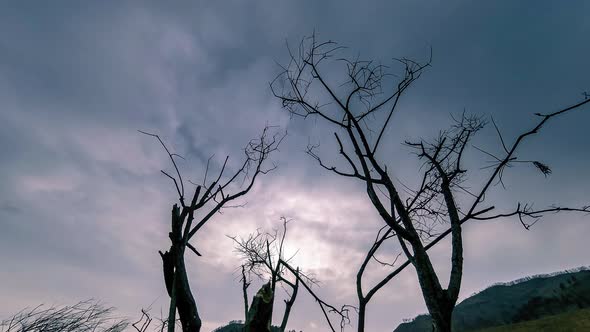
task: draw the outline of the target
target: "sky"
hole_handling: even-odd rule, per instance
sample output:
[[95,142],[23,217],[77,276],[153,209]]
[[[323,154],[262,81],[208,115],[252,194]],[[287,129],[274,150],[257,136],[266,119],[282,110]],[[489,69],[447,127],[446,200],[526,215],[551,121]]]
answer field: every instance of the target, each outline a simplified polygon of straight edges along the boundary
[[[187,256],[189,276],[206,332],[243,316],[238,270],[240,262],[227,235],[234,236],[280,226],[281,215],[293,219],[287,238],[289,252],[299,251],[294,262],[321,281],[316,290],[323,299],[336,305],[355,304],[354,275],[382,223],[369,201],[360,182],[336,176],[322,169],[304,152],[308,142],[321,142],[321,155],[334,158],[332,128],[319,120],[291,118],[272,95],[268,85],[288,60],[286,44],[294,45],[315,31],[319,39],[336,41],[348,47],[344,54],[388,63],[401,56],[427,60],[432,48],[432,65],[402,99],[386,137],[383,158],[397,176],[411,182],[419,175],[416,158],[401,143],[408,139],[433,137],[449,123],[450,115],[466,111],[494,118],[508,141],[537,123],[533,113],[554,111],[582,100],[590,87],[588,71],[590,25],[588,1],[485,1],[263,1],[176,2],[122,1],[33,3],[21,1],[0,3],[0,303],[0,317],[5,318],[25,307],[46,304],[71,304],[91,297],[118,308],[120,314],[136,319],[150,304],[153,312],[166,311],[167,301],[158,251],[167,249],[170,208],[176,201],[174,186],[159,170],[171,170],[168,158],[157,142],[136,130],[158,133],[171,149],[187,159],[179,163],[185,177],[200,182],[207,159],[212,155],[212,166],[218,168],[227,154],[232,168],[240,162],[244,145],[268,124],[279,126],[289,134],[272,159],[278,170],[260,178],[243,202],[244,208],[226,210],[200,230],[194,242],[203,257]],[[585,250],[590,231],[588,215],[549,215],[527,232],[516,219],[466,224],[464,228],[465,262],[461,299],[495,282],[590,264]],[[549,164],[554,172],[546,178],[529,166],[510,168],[505,175],[506,189],[496,186],[488,198],[497,208],[514,208],[517,202],[535,202],[535,207],[587,205],[590,198],[590,158],[587,153],[590,108],[586,107],[554,121],[523,146],[522,156]],[[367,331],[391,331],[404,319],[426,311],[413,268],[408,268],[381,290],[368,307]],[[310,332],[328,330],[316,303],[301,291],[290,318],[290,328]],[[474,187],[485,177],[486,156],[470,148],[467,159]],[[440,276],[449,275],[449,243],[444,241],[430,253]],[[498,136],[489,127],[474,141],[480,146],[499,152]],[[375,265],[369,269],[366,285],[375,282],[389,270]],[[389,248],[381,253],[383,259],[394,259],[399,249]]]

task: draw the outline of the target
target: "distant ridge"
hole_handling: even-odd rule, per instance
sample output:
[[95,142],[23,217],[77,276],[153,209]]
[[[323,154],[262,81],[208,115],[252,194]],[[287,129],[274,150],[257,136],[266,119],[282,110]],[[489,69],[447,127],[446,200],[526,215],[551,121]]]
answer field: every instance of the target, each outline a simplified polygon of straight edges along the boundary
[[534,279],[539,278],[547,278],[566,274],[570,274],[585,271],[590,271],[590,266],[581,266],[575,268],[549,273],[542,274],[538,274],[525,277],[506,282],[500,282],[494,283],[487,287],[482,290],[472,293],[468,298],[475,296],[493,287],[500,286],[510,286],[514,285]]
[[[240,320],[232,320],[234,321],[230,321],[227,325],[220,327],[219,327],[212,331],[213,332],[243,332],[244,328],[244,322]],[[278,332],[280,331],[279,327],[273,326],[271,328],[271,332]]]
[[[590,308],[590,266],[582,266],[576,268],[545,274],[539,274],[518,279],[508,282],[502,282],[496,283],[470,296],[457,305],[453,317],[453,331],[469,331],[536,319],[579,309]],[[430,316],[426,315],[420,315],[412,319],[406,319],[393,332],[429,332],[432,328]]]
[[531,332],[548,331],[573,332],[590,331],[590,308],[586,309],[580,309],[560,314],[547,316],[539,319],[512,324],[493,327],[475,331],[476,332]]

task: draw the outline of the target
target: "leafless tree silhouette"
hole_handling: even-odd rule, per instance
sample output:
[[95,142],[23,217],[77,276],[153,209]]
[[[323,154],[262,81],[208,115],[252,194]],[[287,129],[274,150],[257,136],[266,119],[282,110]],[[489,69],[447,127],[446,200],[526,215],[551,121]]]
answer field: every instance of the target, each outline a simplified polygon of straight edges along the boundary
[[[183,331],[188,332],[200,332],[201,320],[193,294],[190,288],[185,265],[184,254],[187,248],[197,255],[202,256],[190,242],[194,236],[213,216],[224,208],[230,207],[229,203],[245,195],[250,191],[258,177],[275,169],[276,164],[269,167],[265,165],[270,155],[277,150],[285,135],[277,131],[270,133],[276,128],[266,126],[259,138],[249,141],[244,150],[244,160],[238,168],[228,175],[228,157],[226,157],[216,177],[210,181],[207,177],[209,170],[209,161],[206,166],[202,183],[197,186],[188,205],[185,199],[185,184],[175,159],[180,156],[171,152],[158,135],[141,131],[141,133],[154,137],[158,140],[168,155],[174,168],[175,176],[163,170],[161,172],[172,180],[176,189],[180,205],[174,204],[172,209],[170,238],[171,244],[169,251],[160,252],[163,263],[164,278],[167,291],[170,298],[170,307],[167,326],[169,332],[174,331],[176,310],[178,311]],[[235,207],[240,205],[231,205]]]
[[304,272],[298,267],[293,267],[291,263],[296,253],[285,258],[284,243],[287,232],[288,219],[281,217],[282,229],[271,232],[263,232],[259,230],[245,238],[231,237],[236,246],[236,252],[244,259],[241,268],[241,278],[245,307],[245,316],[248,318],[247,289],[250,284],[251,274],[263,280],[269,280],[274,295],[277,284],[286,285],[290,290],[285,289],[289,298],[285,302],[285,309],[280,327],[280,331],[285,331],[289,316],[297,295],[300,284],[310,294],[319,305],[322,312],[329,324],[331,330],[336,331],[329,317],[330,312],[339,318],[341,331],[350,321],[349,312],[352,307],[347,305],[338,308],[326,302],[319,297],[313,287],[320,283],[313,275]]
[[[154,317],[150,312],[151,308],[143,309],[142,307],[141,311],[141,315],[139,319],[131,324],[135,331],[140,332],[163,332],[167,330],[168,318],[161,313],[159,317]],[[175,323],[177,327],[180,325],[180,321],[175,319]]]
[[251,274],[262,280],[269,280],[271,291],[273,295],[273,302],[270,309],[270,318],[272,321],[272,313],[274,310],[274,294],[276,294],[276,285],[282,285],[288,295],[288,300],[285,300],[285,309],[279,330],[285,332],[291,310],[295,302],[299,287],[299,280],[298,276],[305,278],[310,282],[315,282],[312,277],[306,275],[297,268],[294,275],[290,277],[291,271],[286,268],[284,263],[289,263],[294,256],[285,258],[285,250],[284,246],[287,233],[287,226],[290,220],[281,216],[282,230],[275,229],[273,232],[262,232],[259,230],[245,238],[231,237],[235,244],[235,251],[242,257],[243,263],[241,266],[241,278],[245,308],[245,317],[246,325],[248,325],[249,317],[253,315],[248,309],[248,302],[247,289],[250,284]]
[[[470,220],[486,220],[517,216],[526,230],[545,214],[565,211],[586,213],[590,211],[588,206],[576,208],[553,206],[538,210],[533,209],[532,205],[517,203],[514,210],[492,214],[496,207],[485,203],[485,195],[494,184],[503,183],[503,171],[516,163],[533,165],[547,177],[552,170],[542,162],[517,159],[517,152],[524,141],[541,130],[547,122],[579,108],[590,101],[586,99],[572,106],[547,114],[536,114],[539,120],[536,126],[518,136],[512,144],[507,144],[494,122],[503,151],[500,156],[483,151],[495,160],[478,191],[463,187],[467,172],[462,163],[463,155],[475,134],[489,122],[484,117],[462,114],[449,129],[440,133],[436,139],[404,142],[423,163],[420,172],[421,183],[413,189],[394,178],[379,152],[385,134],[398,107],[400,98],[430,65],[430,60],[423,63],[404,58],[394,60],[401,68],[401,75],[394,75],[387,66],[375,62],[338,57],[343,47],[332,41],[320,42],[313,35],[302,40],[295,52],[289,48],[290,62],[270,85],[273,94],[281,100],[283,106],[292,116],[313,117],[336,128],[334,135],[338,151],[348,170],[329,164],[318,155],[318,145],[308,145],[307,153],[323,168],[337,175],[362,181],[365,185],[368,198],[379,214],[386,226],[370,249],[357,274],[358,317],[358,331],[364,331],[366,306],[376,292],[409,264],[414,265],[425,302],[436,331],[446,332],[451,330],[451,316],[460,291],[463,268],[462,224]],[[365,293],[361,283],[366,266],[382,244],[389,238],[396,238],[407,260]],[[451,272],[446,288],[440,283],[427,250],[451,233]],[[339,85],[323,68],[329,63],[344,65],[346,80]],[[459,192],[467,193],[471,198],[469,203],[463,205],[456,199]],[[449,222],[451,227],[441,232],[435,227]]]

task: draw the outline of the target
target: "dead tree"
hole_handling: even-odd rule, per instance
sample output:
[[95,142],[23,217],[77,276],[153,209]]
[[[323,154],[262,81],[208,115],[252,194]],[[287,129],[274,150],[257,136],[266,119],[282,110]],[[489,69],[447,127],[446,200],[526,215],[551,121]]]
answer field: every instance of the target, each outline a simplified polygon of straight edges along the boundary
[[[366,186],[367,196],[387,227],[387,231],[377,239],[362,265],[357,276],[357,293],[359,301],[359,332],[364,330],[366,305],[375,293],[404,268],[410,264],[414,266],[425,302],[436,331],[450,332],[452,313],[459,295],[463,269],[462,224],[470,220],[487,220],[517,216],[526,230],[544,214],[563,211],[590,212],[590,207],[573,208],[556,206],[536,210],[529,204],[517,203],[513,210],[494,214],[495,206],[485,203],[485,195],[494,184],[501,183],[505,169],[518,163],[532,165],[546,175],[551,172],[550,168],[538,161],[518,159],[517,151],[523,142],[540,131],[547,122],[579,108],[590,102],[588,99],[558,111],[546,114],[536,114],[540,122],[532,129],[524,132],[509,146],[495,125],[503,150],[501,156],[485,152],[494,161],[478,191],[472,191],[463,186],[467,172],[463,167],[462,158],[474,135],[488,123],[485,118],[463,114],[449,130],[444,131],[434,140],[407,141],[403,143],[413,150],[423,164],[419,171],[420,183],[413,189],[393,177],[379,150],[402,95],[422,74],[431,62],[420,63],[406,58],[396,59],[395,63],[401,66],[401,75],[393,75],[386,66],[370,61],[337,58],[332,64],[345,66],[346,80],[341,84],[325,74],[325,65],[343,49],[332,41],[318,43],[313,36],[302,40],[296,52],[289,50],[290,62],[270,85],[273,93],[292,116],[313,117],[335,127],[334,137],[346,169],[325,162],[317,153],[318,145],[309,145],[307,152],[323,168],[337,175],[362,181]],[[362,285],[362,276],[368,262],[382,243],[391,235],[395,236],[407,260],[365,294]],[[451,273],[445,288],[439,279],[427,250],[451,233]],[[450,224],[450,228],[440,233],[434,228],[443,222]],[[467,193],[471,197],[465,205],[458,198],[459,193]]]
[[271,127],[266,127],[259,138],[250,141],[244,149],[244,160],[238,168],[227,176],[229,156],[225,158],[224,162],[216,177],[210,182],[207,178],[209,170],[209,160],[206,166],[202,183],[197,186],[188,205],[185,199],[185,185],[175,159],[179,156],[170,152],[159,136],[145,132],[141,133],[156,137],[168,155],[175,170],[175,176],[162,170],[161,172],[172,180],[176,189],[180,205],[174,204],[172,209],[170,238],[171,245],[168,251],[160,252],[163,264],[164,279],[167,292],[170,298],[170,307],[168,319],[168,332],[174,331],[174,323],[177,309],[183,331],[188,332],[199,332],[201,327],[201,320],[193,294],[190,288],[185,264],[184,255],[187,248],[198,256],[202,256],[190,242],[195,235],[213,216],[224,208],[229,207],[229,203],[245,195],[250,191],[259,175],[267,173],[275,169],[275,165],[266,168],[265,163],[272,152],[276,151],[285,135],[278,133],[270,134]]
[[285,332],[291,310],[295,302],[299,287],[299,280],[301,276],[310,282],[315,283],[313,278],[300,272],[299,268],[294,269],[294,271],[288,270],[285,264],[289,263],[294,256],[285,259],[284,245],[287,232],[287,226],[289,221],[286,217],[281,217],[282,229],[263,233],[258,230],[254,233],[245,238],[229,237],[235,242],[235,251],[243,258],[243,263],[241,266],[241,279],[245,309],[246,329],[249,327],[248,322],[255,319],[254,313],[259,311],[254,307],[254,301],[261,302],[255,297],[252,307],[248,308],[248,300],[247,289],[250,284],[250,276],[254,275],[262,280],[269,280],[268,284],[269,290],[262,293],[267,294],[272,294],[269,310],[269,318],[271,322],[277,285],[281,285],[288,294],[288,300],[285,300],[285,308],[279,331]]
[[246,318],[244,329],[245,332],[271,332],[272,318],[272,314],[274,299],[274,293],[271,288],[270,281],[261,287],[254,297]]
[[331,332],[336,332],[336,328],[329,315],[332,314],[336,316],[339,320],[339,325],[340,331],[343,331],[346,326],[350,324],[350,310],[357,310],[357,308],[353,306],[345,304],[338,308],[322,299],[312,287],[318,283],[315,279],[300,273],[299,268],[296,269],[287,262],[281,260],[281,264],[288,270],[295,275],[297,280],[314,300],[318,304],[329,327]]
[[300,284],[306,292],[308,292],[319,306],[332,332],[336,331],[335,325],[330,317],[330,313],[338,318],[341,332],[346,325],[350,324],[349,314],[351,309],[356,309],[349,305],[344,305],[338,308],[322,299],[313,288],[319,281],[312,275],[304,273],[297,267],[291,266],[291,260],[295,256],[285,257],[283,248],[286,235],[288,222],[287,218],[281,218],[283,225],[282,232],[264,233],[258,231],[245,238],[230,237],[236,243],[236,251],[243,257],[244,263],[241,267],[242,271],[242,287],[245,304],[247,322],[250,311],[247,306],[247,289],[250,284],[250,275],[254,275],[263,280],[270,280],[269,286],[274,283],[272,290],[273,295],[277,284],[286,284],[292,291],[287,291],[289,300],[285,300],[285,309],[280,327],[281,331],[285,331],[289,316],[297,295]]
[[[154,318],[150,313],[150,308],[146,309],[141,309],[141,317],[135,322],[130,325],[138,332],[163,332],[167,329],[168,319],[161,316]],[[156,323],[153,326],[152,323]]]
[[105,307],[97,301],[91,300],[80,302],[74,305],[61,307],[46,307],[40,305],[32,309],[24,309],[10,318],[0,322],[0,331],[5,332],[34,332],[38,331],[51,332],[123,332],[128,326],[128,322],[113,315],[114,308],[110,307]]
[[251,282],[245,270],[245,265],[241,265],[241,279],[240,279],[242,283],[242,293],[244,305],[244,320],[246,321],[248,317],[249,308],[248,301],[248,294],[247,290],[251,283]]

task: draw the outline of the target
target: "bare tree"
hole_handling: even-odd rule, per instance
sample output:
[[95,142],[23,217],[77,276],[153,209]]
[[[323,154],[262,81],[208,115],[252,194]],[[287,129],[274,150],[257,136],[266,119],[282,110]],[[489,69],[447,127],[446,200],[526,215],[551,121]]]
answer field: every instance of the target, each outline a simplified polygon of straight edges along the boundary
[[[161,311],[159,317],[155,317],[150,313],[151,309],[151,305],[150,307],[141,309],[141,315],[139,319],[131,324],[135,331],[140,332],[163,332],[167,330],[168,322],[168,318],[164,316]],[[178,319],[176,319],[175,322],[176,327],[182,328]]]
[[241,265],[241,276],[240,280],[242,284],[242,291],[244,306],[244,321],[246,321],[248,316],[249,309],[248,302],[248,294],[247,290],[250,285],[251,285],[251,281],[248,274],[247,274],[245,269],[245,265]]
[[158,135],[142,132],[147,135],[157,138],[168,155],[175,170],[175,176],[162,170],[161,172],[172,180],[176,189],[180,205],[174,204],[172,210],[170,238],[171,245],[168,251],[160,252],[163,263],[164,278],[167,291],[170,298],[170,308],[168,318],[168,332],[174,331],[176,310],[178,311],[183,331],[188,332],[200,331],[201,321],[193,294],[190,288],[185,264],[184,255],[186,247],[198,256],[202,256],[190,242],[194,236],[213,216],[224,208],[240,206],[227,204],[247,194],[250,191],[259,175],[267,173],[275,169],[275,165],[265,168],[265,163],[272,152],[276,151],[285,135],[278,133],[270,134],[271,127],[266,126],[258,139],[251,140],[244,149],[245,158],[239,167],[228,176],[228,162],[229,156],[225,158],[224,162],[216,177],[208,183],[209,160],[205,169],[202,184],[197,185],[188,205],[185,200],[185,185],[175,159],[181,156],[170,152]]
[[[143,309],[141,311],[142,314],[139,320],[131,324],[132,327],[138,332],[146,332],[150,330],[147,330],[151,327],[153,320],[153,319],[147,310]],[[160,328],[160,332],[163,332],[165,328],[165,325],[167,321],[166,319],[162,319],[161,321]]]
[[270,293],[274,296],[270,305],[270,316],[269,318],[272,322],[272,315],[274,304],[274,297],[277,285],[281,285],[287,293],[288,298],[285,302],[285,308],[279,331],[285,332],[291,310],[296,299],[299,287],[299,280],[301,276],[312,283],[316,283],[313,278],[303,273],[297,268],[293,271],[287,269],[285,264],[287,264],[293,259],[294,255],[287,258],[285,256],[284,246],[287,233],[287,226],[290,220],[281,216],[282,230],[275,229],[273,232],[262,232],[259,230],[245,238],[231,237],[235,244],[235,250],[243,258],[243,263],[241,266],[241,278],[245,309],[246,328],[248,328],[248,322],[255,313],[252,312],[255,308],[248,309],[248,300],[247,289],[250,283],[251,274],[262,280],[269,280]]
[[0,331],[5,332],[35,332],[39,331],[48,332],[121,332],[128,326],[128,322],[124,319],[119,318],[113,315],[114,308],[110,307],[105,307],[97,301],[91,300],[82,301],[74,305],[61,307],[45,307],[41,305],[31,309],[25,309],[8,319],[0,322]]
[[[573,208],[557,206],[536,210],[529,204],[518,203],[513,210],[494,214],[495,207],[485,203],[485,196],[494,184],[503,184],[502,175],[506,168],[518,163],[532,165],[547,176],[551,169],[539,161],[517,159],[517,151],[525,140],[539,132],[548,121],[561,116],[590,102],[588,99],[558,111],[546,114],[537,113],[539,121],[533,129],[523,132],[511,145],[507,144],[494,122],[503,150],[500,156],[483,151],[494,160],[477,192],[463,186],[467,172],[463,167],[462,158],[472,139],[488,122],[485,118],[463,114],[450,129],[442,132],[432,141],[422,140],[404,142],[424,164],[419,170],[421,180],[417,188],[411,188],[393,177],[379,150],[402,95],[422,74],[431,62],[420,63],[406,58],[394,59],[402,69],[402,75],[393,75],[386,66],[370,61],[335,58],[342,47],[331,41],[320,43],[313,36],[303,39],[296,52],[289,51],[291,61],[270,85],[273,93],[292,116],[314,117],[336,128],[334,135],[340,155],[348,170],[327,163],[317,154],[318,145],[309,145],[307,152],[323,168],[340,176],[360,180],[366,185],[367,196],[387,227],[374,243],[357,274],[357,293],[359,301],[359,332],[364,330],[366,305],[376,292],[409,264],[414,265],[425,302],[436,331],[450,332],[452,313],[459,295],[463,269],[462,224],[470,220],[488,220],[517,216],[526,230],[544,214],[564,211],[589,212],[590,207]],[[393,235],[396,239],[407,260],[365,294],[362,285],[362,276],[368,263],[382,243]],[[447,286],[443,287],[435,271],[427,250],[451,233],[451,271]],[[324,67],[330,58],[344,65],[346,78],[342,84],[324,74]],[[461,192],[471,197],[465,205],[458,199]],[[449,222],[451,227],[441,232],[436,227]]]
[[[283,247],[287,228],[288,219],[282,218],[283,226],[282,232],[264,233],[258,231],[245,238],[230,237],[236,244],[236,251],[244,258],[244,263],[241,267],[242,273],[242,287],[245,304],[246,316],[248,318],[247,295],[247,289],[250,284],[250,276],[254,275],[264,280],[272,280],[273,272],[275,276],[275,289],[277,284],[285,283],[292,291],[287,291],[289,300],[285,300],[286,307],[281,324],[281,330],[285,331],[291,309],[294,303],[300,285],[312,297],[319,306],[331,331],[336,332],[335,325],[330,317],[330,313],[337,317],[341,332],[350,322],[349,314],[351,309],[356,309],[349,305],[344,305],[339,308],[327,302],[321,298],[313,288],[320,283],[313,275],[301,271],[299,267],[292,267],[291,261],[296,253],[285,259]],[[287,279],[288,274],[292,279]]]

